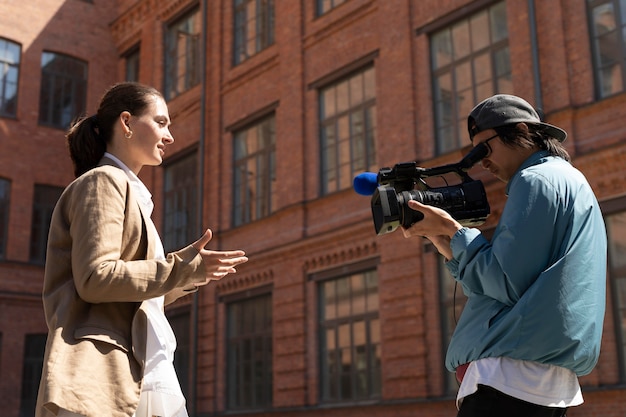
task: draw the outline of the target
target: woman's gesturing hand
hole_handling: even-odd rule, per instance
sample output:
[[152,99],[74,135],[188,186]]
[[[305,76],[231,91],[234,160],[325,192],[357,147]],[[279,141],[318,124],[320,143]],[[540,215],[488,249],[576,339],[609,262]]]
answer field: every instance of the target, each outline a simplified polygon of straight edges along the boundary
[[196,286],[206,285],[212,280],[218,280],[224,277],[230,273],[235,273],[237,265],[247,262],[248,260],[243,250],[219,251],[208,250],[204,247],[209,243],[212,238],[212,231],[208,228],[202,237],[192,244],[202,257],[206,268],[206,282],[202,283],[197,283]]

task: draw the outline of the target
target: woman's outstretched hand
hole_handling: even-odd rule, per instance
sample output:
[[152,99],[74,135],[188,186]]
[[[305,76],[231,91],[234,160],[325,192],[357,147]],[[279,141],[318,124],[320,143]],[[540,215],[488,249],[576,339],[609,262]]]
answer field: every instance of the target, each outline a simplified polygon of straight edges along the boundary
[[208,250],[205,248],[212,238],[212,231],[208,228],[201,238],[196,241],[192,245],[199,253],[202,257],[206,268],[206,281],[203,283],[195,283],[196,287],[208,284],[212,280],[218,280],[224,277],[230,273],[235,273],[237,265],[247,262],[248,260],[243,250],[219,251]]

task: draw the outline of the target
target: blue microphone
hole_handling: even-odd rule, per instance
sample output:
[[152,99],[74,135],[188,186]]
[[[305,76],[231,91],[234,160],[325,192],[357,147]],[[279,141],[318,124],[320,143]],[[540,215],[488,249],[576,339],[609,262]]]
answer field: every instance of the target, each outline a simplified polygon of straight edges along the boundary
[[378,174],[371,172],[364,172],[356,176],[353,181],[353,187],[356,192],[361,195],[368,196],[373,195],[376,190],[378,186]]

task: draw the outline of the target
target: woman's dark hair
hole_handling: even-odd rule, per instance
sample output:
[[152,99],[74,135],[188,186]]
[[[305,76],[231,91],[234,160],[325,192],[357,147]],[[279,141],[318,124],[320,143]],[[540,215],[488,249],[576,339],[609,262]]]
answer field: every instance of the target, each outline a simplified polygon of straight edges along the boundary
[[539,149],[548,151],[551,155],[560,157],[571,163],[570,156],[561,141],[546,134],[539,125],[527,124],[528,131],[518,128],[516,124],[512,124],[494,128],[503,143],[508,146],[513,147],[515,146],[527,149],[536,145]]
[[89,117],[82,117],[73,122],[66,135],[69,151],[74,167],[74,173],[77,177],[97,166],[113,136],[114,126],[120,114],[125,111],[137,116],[143,113],[154,97],[162,97],[161,93],[153,87],[134,82],[122,82],[114,85],[108,89],[102,97],[96,114]]

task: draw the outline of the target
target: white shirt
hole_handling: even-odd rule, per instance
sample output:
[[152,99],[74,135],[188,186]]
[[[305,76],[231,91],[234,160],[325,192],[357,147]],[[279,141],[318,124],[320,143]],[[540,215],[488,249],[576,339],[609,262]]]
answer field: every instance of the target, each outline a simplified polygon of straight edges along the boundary
[[489,386],[510,396],[535,404],[548,407],[559,407],[564,408],[583,404],[582,394],[576,374],[569,369],[535,362],[517,360],[503,357],[486,358],[471,362],[465,374],[457,395],[457,407],[460,407],[463,398],[476,392],[479,384]]
[[[173,364],[174,354],[176,347],[176,339],[164,312],[164,296],[143,301],[143,308],[147,315],[148,323],[146,358],[139,405],[134,417],[188,417],[185,405],[185,400]],[[132,189],[146,217],[148,233],[152,235],[156,242],[155,259],[165,259],[164,249],[156,228],[150,218],[154,206],[151,193],[138,177],[123,162],[113,155],[106,151],[105,156],[113,160],[126,172]]]

